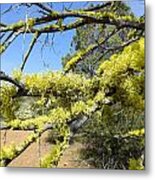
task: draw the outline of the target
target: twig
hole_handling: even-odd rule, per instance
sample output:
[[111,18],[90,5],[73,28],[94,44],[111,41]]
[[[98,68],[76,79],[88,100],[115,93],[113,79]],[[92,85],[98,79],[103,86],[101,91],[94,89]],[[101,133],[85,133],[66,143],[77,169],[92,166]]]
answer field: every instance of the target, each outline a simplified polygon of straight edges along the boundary
[[41,3],[33,3],[33,5],[35,5],[39,7],[41,9],[49,13],[52,13],[54,11],[52,9],[46,6]]
[[84,11],[96,11],[104,8],[112,5],[112,2],[106,2],[108,3],[104,3],[94,6],[95,7],[90,7],[83,10]]
[[11,32],[9,36],[8,36],[4,42],[3,44],[2,42],[2,46],[4,46],[3,52],[2,50],[1,53],[0,54],[1,54],[6,51],[6,50],[13,41],[19,36],[21,32],[20,31],[18,32]]
[[126,42],[121,45],[117,46],[109,47],[111,48],[105,47],[102,48],[106,51],[104,55],[111,51],[121,50],[132,43],[140,39],[140,38],[138,35],[137,37]]
[[30,44],[29,48],[24,57],[23,62],[20,69],[22,70],[20,71],[23,71],[28,58],[37,40],[40,35],[40,33],[36,32],[36,33],[33,38]]

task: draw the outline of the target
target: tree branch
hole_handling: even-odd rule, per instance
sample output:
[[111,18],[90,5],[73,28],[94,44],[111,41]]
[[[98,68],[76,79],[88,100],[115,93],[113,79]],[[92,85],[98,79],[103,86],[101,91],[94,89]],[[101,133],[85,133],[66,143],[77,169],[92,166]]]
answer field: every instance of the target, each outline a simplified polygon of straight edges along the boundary
[[110,47],[103,47],[103,51],[107,51],[104,53],[104,55],[110,52],[111,51],[121,50],[132,43],[135,42],[141,38],[138,36],[136,38],[129,40],[128,41],[123,43],[123,44],[119,46],[115,46],[108,48]]
[[10,32],[12,33],[8,36],[4,42],[4,44],[3,42],[1,46],[4,47],[0,50],[0,54],[1,54],[6,51],[6,50],[13,41],[20,35],[20,31],[18,32]]
[[36,42],[40,35],[40,33],[36,32],[34,35],[34,36],[31,42],[28,50],[24,56],[23,62],[20,69],[22,70],[20,71],[23,71],[28,58]]
[[[83,60],[90,52],[92,52],[100,46],[106,43],[109,39],[110,38],[120,30],[120,28],[117,29],[116,27],[107,37],[100,40],[101,41],[92,45],[89,45],[88,48],[81,53],[80,51],[75,54],[65,66],[64,70],[66,74],[68,71],[69,73],[69,69],[70,71],[74,66],[75,68],[76,64]],[[79,54],[80,52],[80,56]],[[73,60],[73,64],[72,62]]]
[[2,71],[0,71],[0,81],[2,81],[2,80],[10,83],[14,85],[20,89],[18,90],[23,90],[24,91],[25,89],[24,85],[21,83],[12,78],[7,75]]
[[87,9],[81,9],[84,11],[96,11],[107,7],[112,5],[113,2],[108,2],[104,3],[97,5],[93,7],[85,8]]
[[54,11],[52,9],[41,3],[33,3],[33,5],[35,5],[39,7],[41,9],[47,12],[48,13],[52,13]]
[[[34,33],[37,31],[41,32],[42,33],[62,31],[73,29],[80,26],[80,25],[76,24],[79,19],[74,22],[74,23],[63,25],[63,29],[59,26],[55,24],[54,24],[39,28],[34,28],[34,26],[39,25],[57,20],[61,19],[70,18],[82,18],[85,22],[85,24],[97,23],[100,24],[107,24],[114,25],[117,27],[127,27],[134,28],[138,30],[144,30],[144,22],[139,22],[138,20],[134,19],[132,19],[132,21],[124,19],[126,17],[124,16],[113,15],[107,14],[100,14],[100,12],[95,13],[94,11],[86,12],[88,11],[81,11],[75,10],[77,11],[63,12],[61,13],[54,11],[50,14],[46,16],[44,16],[40,18],[29,18],[27,22],[20,21],[16,23],[14,23],[5,27],[2,27],[0,31],[1,32],[15,31],[19,31],[19,30],[23,33]],[[33,25],[31,27],[30,26],[28,31],[26,28],[26,23],[33,21]],[[74,24],[75,22],[76,26]]]

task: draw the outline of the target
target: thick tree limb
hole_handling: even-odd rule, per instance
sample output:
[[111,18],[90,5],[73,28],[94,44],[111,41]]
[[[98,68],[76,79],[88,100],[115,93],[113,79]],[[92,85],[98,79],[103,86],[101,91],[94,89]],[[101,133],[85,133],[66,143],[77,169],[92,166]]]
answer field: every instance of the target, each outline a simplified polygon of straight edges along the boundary
[[0,27],[6,27],[7,25],[3,23],[0,22]]
[[[45,28],[34,28],[34,26],[39,25],[57,20],[61,19],[70,18],[81,18],[85,20],[86,21],[85,24],[95,23],[102,24],[107,24],[114,25],[117,27],[127,27],[134,28],[140,30],[144,30],[144,22],[140,22],[133,19],[132,21],[128,21],[121,19],[121,16],[117,17],[111,17],[107,15],[105,16],[96,16],[94,12],[92,11],[88,12],[82,11],[82,12],[77,10],[77,11],[64,12],[60,13],[55,11],[53,13],[46,16],[44,16],[40,18],[29,18],[27,22],[22,21],[20,21],[16,23],[1,28],[0,32],[16,31],[20,31],[19,30],[23,33],[34,33],[37,31],[44,33],[51,32],[62,31],[68,30],[67,26],[68,27],[70,27],[69,29],[73,29],[75,28],[75,25],[73,24],[75,23],[76,25],[77,19],[75,22],[70,24],[63,25],[63,29],[61,29],[60,25],[58,28],[55,23],[55,26],[52,23],[51,28],[46,28],[50,26],[49,25],[44,27]],[[27,23],[28,22],[30,22],[33,21],[33,24],[30,28],[29,26],[29,30],[26,29]],[[51,31],[53,26],[56,27],[52,29],[55,31]],[[79,27],[79,25],[76,26],[77,27]]]
[[10,83],[14,85],[20,89],[18,90],[23,90],[24,91],[25,89],[24,85],[21,83],[12,78],[4,73],[5,72],[0,71],[0,81],[2,81],[2,80]]

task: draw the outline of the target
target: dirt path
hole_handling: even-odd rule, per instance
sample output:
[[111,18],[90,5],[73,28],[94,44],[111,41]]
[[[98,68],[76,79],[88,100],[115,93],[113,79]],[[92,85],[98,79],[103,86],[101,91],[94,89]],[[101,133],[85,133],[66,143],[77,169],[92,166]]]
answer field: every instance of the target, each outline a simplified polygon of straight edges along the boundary
[[[37,142],[35,142],[31,145],[20,155],[9,164],[10,167],[39,167],[40,165],[40,158],[38,157],[42,157],[46,155],[52,147],[52,144],[47,141],[48,133],[49,132],[46,132],[41,136],[40,141],[40,149],[39,147],[39,143]],[[84,161],[80,159],[80,150],[84,148],[82,144],[77,142],[76,142],[72,144],[71,144],[68,149],[66,149],[60,160],[58,164],[58,168],[90,168],[90,165],[88,164]],[[1,137],[0,138],[2,148],[5,144],[5,146],[11,145],[13,143],[15,143],[17,145],[24,141],[24,139],[32,132],[30,131],[21,131],[9,130],[7,131],[1,131],[0,133]]]
[[60,159],[60,160],[58,164],[58,168],[91,168],[91,167],[86,161],[81,159],[80,156],[80,151],[85,148],[84,147],[81,143],[76,142],[75,143],[70,145],[68,149],[66,149],[63,155]]
[[[24,167],[39,167],[40,163],[40,158],[38,157],[43,157],[50,149],[52,145],[46,140],[47,138],[48,132],[47,132],[43,134],[40,139],[40,149],[39,147],[39,143],[37,142],[35,142],[31,145],[20,155],[9,164],[9,166]],[[8,130],[5,137],[5,131],[1,131],[1,146],[3,147],[4,145],[7,146],[15,143],[17,145],[24,141],[26,138],[31,132],[32,131],[16,131]],[[6,140],[5,138],[6,136]]]

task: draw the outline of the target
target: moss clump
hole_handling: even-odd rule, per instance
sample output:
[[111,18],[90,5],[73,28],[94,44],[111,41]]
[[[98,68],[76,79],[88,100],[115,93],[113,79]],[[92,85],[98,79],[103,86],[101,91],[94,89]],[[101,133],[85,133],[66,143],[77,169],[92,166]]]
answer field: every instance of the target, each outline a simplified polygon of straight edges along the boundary
[[34,26],[35,22],[35,19],[33,18],[29,18],[27,21],[26,25],[29,27],[30,27]]
[[50,16],[54,18],[58,17],[59,13],[55,11],[52,11],[50,15],[52,15]]
[[1,54],[5,51],[6,47],[5,45],[0,44],[0,54]]

